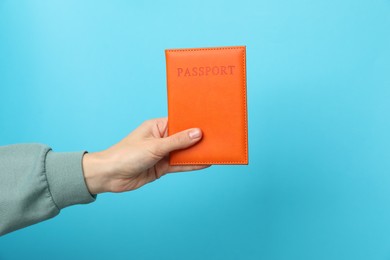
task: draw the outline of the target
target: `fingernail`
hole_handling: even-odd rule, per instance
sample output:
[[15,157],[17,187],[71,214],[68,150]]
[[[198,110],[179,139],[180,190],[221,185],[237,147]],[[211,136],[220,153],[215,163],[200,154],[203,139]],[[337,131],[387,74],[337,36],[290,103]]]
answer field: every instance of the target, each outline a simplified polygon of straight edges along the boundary
[[191,130],[189,133],[189,137],[192,139],[196,139],[200,137],[201,135],[201,131],[198,129],[193,129],[195,130]]

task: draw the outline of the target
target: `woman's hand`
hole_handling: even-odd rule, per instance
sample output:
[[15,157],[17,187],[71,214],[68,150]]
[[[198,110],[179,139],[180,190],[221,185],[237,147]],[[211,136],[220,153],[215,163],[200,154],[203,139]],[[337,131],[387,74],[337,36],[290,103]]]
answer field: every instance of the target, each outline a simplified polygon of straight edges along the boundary
[[142,124],[125,138],[118,143],[104,151],[93,153],[86,153],[83,158],[83,170],[87,186],[91,194],[96,194],[104,192],[121,192],[133,190],[155,180],[168,173],[174,172],[189,171],[203,169],[211,165],[201,165],[193,166],[189,165],[181,166],[169,166],[169,154],[171,151],[188,148],[202,139],[202,131],[198,128],[189,129],[168,137],[167,134],[167,118],[160,118],[147,121]]

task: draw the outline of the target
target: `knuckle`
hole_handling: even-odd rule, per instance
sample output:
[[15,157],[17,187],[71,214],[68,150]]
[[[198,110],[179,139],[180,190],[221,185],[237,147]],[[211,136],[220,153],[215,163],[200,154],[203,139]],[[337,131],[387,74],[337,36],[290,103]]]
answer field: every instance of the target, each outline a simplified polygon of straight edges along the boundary
[[142,125],[147,126],[153,125],[152,124],[153,120],[148,119],[150,120],[145,120],[142,124]]
[[182,146],[187,144],[189,140],[189,138],[187,134],[185,133],[181,133],[177,135],[176,135],[174,139],[173,139],[175,147],[176,146]]

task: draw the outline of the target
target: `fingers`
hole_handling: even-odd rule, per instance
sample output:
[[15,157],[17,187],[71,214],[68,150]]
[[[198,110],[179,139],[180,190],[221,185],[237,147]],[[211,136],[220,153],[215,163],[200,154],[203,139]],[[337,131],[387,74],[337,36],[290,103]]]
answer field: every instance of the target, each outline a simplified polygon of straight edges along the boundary
[[177,165],[173,166],[169,166],[168,172],[170,173],[179,172],[183,172],[190,171],[201,170],[209,167],[212,165]]
[[198,128],[193,128],[175,134],[164,138],[161,138],[159,142],[160,142],[159,147],[159,152],[165,155],[175,150],[184,149],[189,147],[195,144],[200,141],[202,137],[202,133],[200,129]]
[[210,167],[212,165],[174,165],[172,166],[168,165],[164,172],[158,177],[160,177],[167,174],[181,172],[195,171],[205,169]]

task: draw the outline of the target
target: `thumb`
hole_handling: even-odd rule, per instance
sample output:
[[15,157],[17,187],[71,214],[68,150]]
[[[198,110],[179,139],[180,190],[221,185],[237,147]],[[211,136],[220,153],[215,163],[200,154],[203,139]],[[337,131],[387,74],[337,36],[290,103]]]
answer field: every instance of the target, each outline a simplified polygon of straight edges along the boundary
[[189,147],[200,141],[202,137],[202,133],[201,129],[197,128],[191,128],[193,129],[188,129],[177,133],[173,135],[160,139],[161,141],[160,147],[160,151],[164,153],[164,154],[168,154],[170,152],[175,150],[184,149]]

